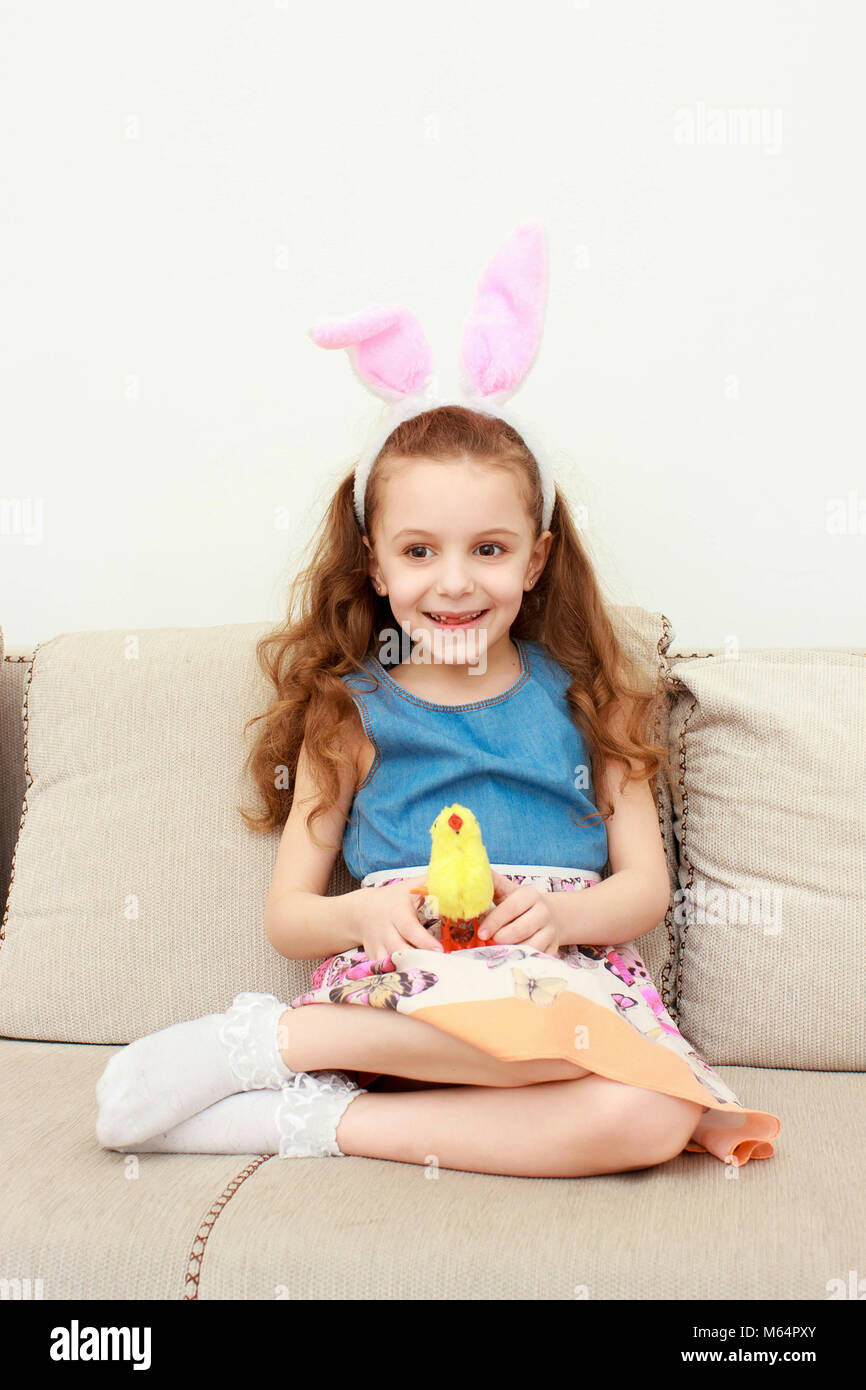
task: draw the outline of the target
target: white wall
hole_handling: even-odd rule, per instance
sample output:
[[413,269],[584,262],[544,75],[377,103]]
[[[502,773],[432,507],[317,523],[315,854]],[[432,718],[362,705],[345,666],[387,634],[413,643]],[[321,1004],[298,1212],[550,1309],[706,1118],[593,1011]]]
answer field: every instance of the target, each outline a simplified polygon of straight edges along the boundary
[[[302,547],[378,406],[352,374],[345,354],[321,351],[307,335],[312,322],[377,300],[404,303],[418,312],[441,362],[451,359],[477,277],[500,241],[521,221],[539,218],[550,236],[550,298],[545,336],[534,370],[513,404],[544,426],[560,481],[589,511],[588,541],[610,598],[665,611],[676,630],[676,646],[866,644],[866,467],[864,461],[863,9],[857,0],[542,0],[443,0],[431,7],[390,0],[330,0],[326,3],[5,0],[0,16],[2,51],[0,617],[8,646],[46,640],[60,631],[265,621],[277,616]],[[718,144],[718,121],[743,109],[762,113],[763,124]],[[853,510],[837,535],[827,530],[834,497]]]

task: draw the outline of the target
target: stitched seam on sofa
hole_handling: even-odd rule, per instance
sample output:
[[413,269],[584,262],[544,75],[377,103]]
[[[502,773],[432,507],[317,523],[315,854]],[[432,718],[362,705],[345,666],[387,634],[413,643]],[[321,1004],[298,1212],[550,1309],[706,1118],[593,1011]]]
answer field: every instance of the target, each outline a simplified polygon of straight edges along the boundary
[[217,1199],[212,1205],[197,1230],[188,1259],[185,1281],[184,1301],[198,1300],[201,1271],[206,1245],[217,1219],[227,1203],[245,1180],[274,1155],[261,1155],[252,1162],[231,1180]]
[[678,740],[680,752],[678,781],[682,800],[682,817],[680,847],[681,857],[689,876],[683,888],[683,900],[682,929],[680,937],[675,1007],[676,1013],[675,1020],[679,1025],[680,1017],[680,1002],[686,938],[689,922],[685,906],[694,881],[694,867],[688,857],[687,842],[688,808],[688,795],[685,785],[686,761],[685,735],[688,723],[699,701],[695,695],[683,721]]
[[[671,661],[668,655],[670,640],[665,646],[663,676],[669,695],[669,706],[668,743],[670,738],[674,700],[678,695],[688,691],[688,687],[672,670]],[[670,1002],[662,989],[663,1002],[676,1021],[678,1014],[678,999],[682,970],[682,936],[674,932],[673,954],[677,969],[674,998]],[[681,845],[672,826],[673,847],[677,865],[677,878],[679,887],[679,871],[683,859]],[[674,662],[694,658],[706,659],[714,657],[715,653],[675,653]],[[673,904],[665,918],[666,926],[673,925]],[[682,788],[682,773],[677,780]],[[662,977],[667,980],[667,966]],[[681,836],[684,830],[684,821],[681,827]],[[663,621],[667,621],[662,614]]]
[[[28,697],[37,652],[42,644],[38,643],[29,661],[29,669],[25,681],[22,714],[24,737],[25,790],[19,822],[18,832],[10,866],[9,886],[3,916],[0,922],[0,950],[6,940],[6,925],[9,914],[11,897],[15,873],[17,851],[28,808],[27,791],[32,784],[32,778],[29,768],[29,716]],[[13,660],[23,660],[26,658],[3,658]]]
[[[656,645],[658,668],[657,692],[660,696],[657,708],[654,730],[654,736],[657,742],[662,742],[662,716],[667,715],[666,723],[669,729],[670,715],[669,695],[666,682],[667,666],[665,654],[673,636],[672,626],[664,613],[661,613],[663,631]],[[668,955],[660,975],[661,996],[665,1007],[669,1008],[668,985],[671,974],[676,966],[676,941],[672,929],[672,905],[669,901],[664,920],[668,943]],[[666,771],[660,768],[656,791],[656,809],[667,862],[667,845],[664,832],[664,805],[663,783],[669,799],[670,795]],[[668,747],[669,737],[666,730],[663,744]],[[664,641],[664,653],[661,647]]]

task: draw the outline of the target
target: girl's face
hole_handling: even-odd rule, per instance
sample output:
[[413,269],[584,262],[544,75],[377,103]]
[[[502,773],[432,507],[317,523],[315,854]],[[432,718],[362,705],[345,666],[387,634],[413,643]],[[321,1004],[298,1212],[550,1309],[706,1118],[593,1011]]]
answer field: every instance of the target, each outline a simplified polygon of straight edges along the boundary
[[[420,630],[425,647],[431,644],[427,635],[448,630],[455,625],[445,621],[448,615],[463,615],[460,629],[484,628],[487,650],[506,637],[519,611],[524,593],[535,585],[544,566],[553,535],[548,529],[534,542],[531,519],[524,507],[513,471],[467,458],[446,461],[401,460],[385,482],[371,549],[370,575],[380,594],[387,594],[396,623],[413,637]],[[437,649],[449,652],[460,644],[439,641]]]

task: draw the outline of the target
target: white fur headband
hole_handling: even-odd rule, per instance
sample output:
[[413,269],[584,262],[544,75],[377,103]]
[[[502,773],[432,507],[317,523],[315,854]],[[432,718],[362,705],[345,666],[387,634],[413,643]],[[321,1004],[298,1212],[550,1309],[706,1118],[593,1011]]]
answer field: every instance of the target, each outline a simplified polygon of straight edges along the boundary
[[432,353],[418,319],[407,309],[374,305],[344,319],[321,321],[310,332],[318,346],[347,349],[352,368],[365,386],[388,403],[365,444],[354,475],[354,510],[362,530],[366,531],[364,501],[370,469],[387,438],[400,423],[441,405],[454,404],[495,416],[514,427],[538,463],[543,496],[542,530],[549,529],[554,503],[554,480],[545,450],[536,448],[518,417],[501,409],[522,383],[534,361],[543,328],[547,283],[547,261],[544,231],[538,222],[521,225],[500,247],[478,284],[473,305],[463,324],[457,390],[441,393],[440,378],[432,376]]

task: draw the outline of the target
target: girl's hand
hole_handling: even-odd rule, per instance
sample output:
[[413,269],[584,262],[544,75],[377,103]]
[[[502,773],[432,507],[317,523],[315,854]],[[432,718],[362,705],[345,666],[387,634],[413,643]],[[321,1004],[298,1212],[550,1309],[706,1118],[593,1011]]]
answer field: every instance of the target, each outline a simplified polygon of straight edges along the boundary
[[441,945],[432,934],[421,925],[416,911],[419,895],[409,890],[426,887],[426,877],[421,877],[382,886],[371,886],[358,890],[354,911],[354,921],[360,944],[369,960],[380,961],[397,949],[407,946],[442,951]]
[[547,903],[548,894],[539,891],[527,884],[519,885],[500,873],[491,870],[494,884],[494,906],[487,914],[480,925],[479,936],[499,944],[513,944],[519,942],[534,950],[556,955],[560,946],[558,928],[554,922]]

